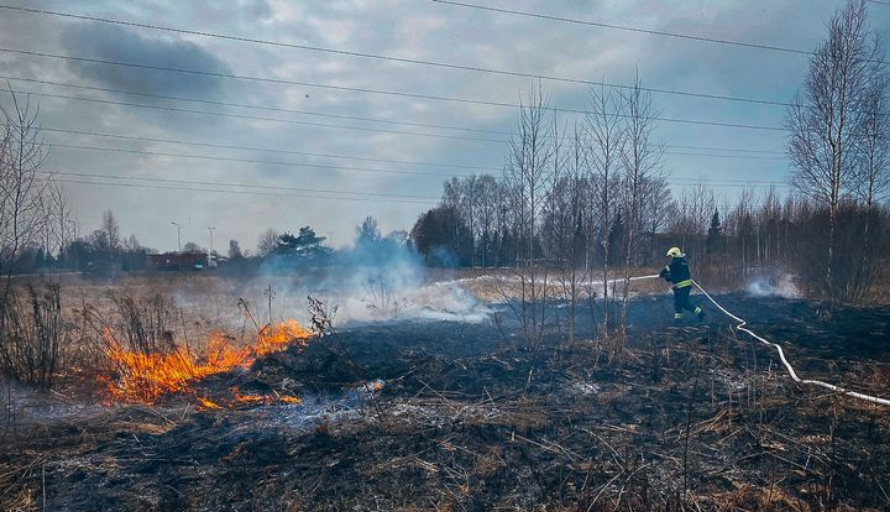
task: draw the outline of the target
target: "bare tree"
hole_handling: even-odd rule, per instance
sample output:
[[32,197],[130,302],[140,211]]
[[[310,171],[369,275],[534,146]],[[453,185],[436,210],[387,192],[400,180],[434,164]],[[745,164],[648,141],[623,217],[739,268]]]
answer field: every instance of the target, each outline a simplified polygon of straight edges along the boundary
[[4,120],[3,130],[0,134],[0,275],[11,272],[13,264],[22,249],[40,247],[48,254],[57,254],[76,237],[76,226],[71,217],[71,208],[60,185],[51,174],[44,171],[48,156],[38,123],[39,108],[31,104],[29,96],[22,101],[15,91],[10,88],[12,103],[9,108],[0,107]]
[[355,230],[356,232],[355,242],[357,246],[364,244],[372,244],[380,241],[382,237],[377,220],[372,216],[367,216]]
[[860,127],[859,142],[860,161],[857,166],[858,174],[856,181],[858,197],[869,210],[887,199],[890,188],[890,107],[887,96],[890,91],[890,77],[885,73],[880,73],[872,81],[868,90],[862,108],[866,111]]
[[671,191],[666,178],[660,176],[644,181],[643,186],[643,193],[641,221],[645,228],[648,241],[646,252],[642,262],[644,265],[651,264],[657,253],[656,248],[657,235],[664,230],[676,207]]
[[477,259],[476,242],[480,236],[478,219],[480,195],[480,180],[475,174],[464,179],[461,183],[461,200],[459,206],[459,212],[471,234],[470,263],[471,268],[477,267]]
[[669,232],[673,240],[673,244],[682,247],[687,254],[692,254],[693,259],[697,259],[701,251],[700,246],[708,227],[713,213],[718,204],[713,190],[703,180],[691,187],[684,188],[678,199],[676,212],[670,221]]
[[121,242],[120,228],[116,218],[111,210],[106,210],[103,212],[101,230],[105,232],[109,246],[112,251],[118,251],[121,247],[122,243]]
[[119,225],[116,218],[111,210],[103,211],[101,226],[100,230],[104,235],[104,239],[107,245],[107,259],[110,272],[115,272],[118,259],[122,248],[122,244]]
[[653,130],[659,114],[654,108],[650,92],[643,90],[639,76],[637,76],[633,87],[622,97],[626,114],[625,129],[626,142],[621,153],[623,169],[623,204],[625,228],[624,246],[625,258],[621,325],[622,331],[626,326],[629,302],[629,287],[632,267],[638,264],[637,260],[639,235],[643,230],[643,215],[648,183],[660,176],[664,145],[653,140]]
[[455,177],[444,182],[443,187],[442,205],[456,213],[460,222],[453,223],[452,227],[455,231],[450,235],[456,243],[457,253],[467,256],[471,268],[476,266],[476,257],[475,244],[477,237],[477,224],[476,219],[478,212],[478,178],[475,174],[461,180]]
[[0,138],[0,214],[0,273],[8,278],[13,270],[13,265],[21,249],[39,242],[48,224],[46,213],[46,195],[48,181],[39,177],[48,157],[38,124],[39,108],[31,104],[29,96],[22,101],[11,87],[12,108],[0,108],[5,121],[3,134]]
[[587,252],[587,240],[585,235],[584,216],[587,200],[587,188],[586,183],[588,159],[586,153],[589,147],[583,125],[576,123],[571,136],[568,154],[556,167],[548,201],[548,210],[544,229],[549,255],[555,264],[559,275],[559,287],[567,306],[566,311],[567,344],[573,344],[575,335],[575,323],[577,308],[588,273],[585,264],[585,259]]
[[588,180],[592,190],[591,204],[596,225],[591,227],[590,242],[595,244],[602,266],[603,301],[602,334],[608,335],[610,326],[609,309],[609,262],[611,249],[609,239],[609,235],[617,205],[614,195],[621,164],[621,157],[626,141],[626,128],[623,122],[624,108],[620,97],[609,88],[591,89],[586,123],[589,136],[590,147],[587,154],[590,159]]
[[757,213],[758,220],[756,229],[758,244],[757,255],[758,261],[761,265],[773,263],[776,255],[779,251],[778,224],[781,214],[781,205],[779,199],[778,193],[774,186],[770,186],[764,195]]
[[72,210],[64,191],[60,184],[54,180],[50,180],[47,192],[48,197],[46,201],[47,207],[44,215],[51,220],[47,230],[48,236],[48,252],[60,254],[77,236],[77,226],[72,217]]
[[832,276],[835,259],[835,244],[838,210],[843,198],[854,191],[860,139],[863,132],[862,125],[867,122],[869,97],[881,72],[881,49],[876,40],[870,37],[865,0],[850,0],[830,21],[828,38],[814,53],[804,86],[788,110],[786,124],[790,133],[788,152],[796,170],[790,182],[801,192],[828,206],[829,214],[825,287],[830,294],[837,289]]
[[747,276],[756,261],[754,256],[756,252],[753,248],[755,238],[754,234],[753,213],[757,204],[756,192],[750,188],[745,188],[740,193],[735,204],[724,218],[724,234],[730,236],[734,242],[733,250],[741,270],[741,275]]
[[484,268],[496,264],[497,259],[493,249],[498,246],[495,241],[498,234],[497,220],[501,206],[501,197],[500,184],[497,179],[490,175],[481,175],[478,180],[478,213],[479,241],[477,245],[479,252],[479,262]]
[[890,116],[887,97],[890,78],[883,68],[872,80],[862,107],[864,111],[859,137],[859,153],[860,157],[857,168],[856,195],[865,207],[862,230],[862,250],[857,262],[858,270],[847,284],[845,296],[850,299],[861,300],[877,276],[877,266],[874,261],[881,251],[873,252],[875,240],[874,225],[881,215],[877,207],[885,199],[890,188]]
[[552,183],[554,151],[553,145],[554,137],[549,100],[538,83],[532,87],[527,99],[521,102],[517,134],[511,140],[504,175],[515,222],[515,230],[518,240],[516,278],[519,288],[518,316],[528,343],[534,347],[542,340],[545,321],[547,293],[547,270],[536,265],[539,220],[543,214],[549,187]]
[[262,233],[258,241],[257,252],[260,257],[264,257],[272,253],[278,243],[279,237],[279,233],[275,230],[270,228]]
[[[29,284],[22,287],[14,287],[12,278],[20,251],[37,246],[49,250],[50,233],[53,227],[54,208],[55,204],[63,204],[60,190],[54,190],[50,178],[40,176],[47,161],[47,154],[38,123],[39,108],[32,105],[27,95],[22,101],[10,86],[11,106],[0,109],[5,122],[0,137],[0,275],[3,282],[0,294],[0,370],[6,377],[45,387],[51,387],[64,335],[61,325],[61,298],[58,284],[48,284],[41,291]],[[63,222],[68,213],[61,208]],[[58,194],[54,203],[54,193]]]

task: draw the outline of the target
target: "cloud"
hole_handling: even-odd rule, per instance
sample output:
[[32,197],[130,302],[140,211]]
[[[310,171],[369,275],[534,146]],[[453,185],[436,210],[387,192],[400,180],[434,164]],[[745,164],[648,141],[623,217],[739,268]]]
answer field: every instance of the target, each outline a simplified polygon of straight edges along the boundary
[[[787,101],[805,78],[806,57],[478,11],[428,2],[381,0],[182,2],[163,0],[140,2],[38,0],[46,9],[261,39],[539,74],[628,84],[638,70],[646,86]],[[467,174],[466,165],[501,168],[506,144],[188,114],[41,97],[41,123],[48,127],[324,154],[439,163],[453,168],[331,158],[48,134],[51,142],[225,157],[316,164],[329,168],[152,156],[56,148],[51,153],[50,168],[138,177],[268,185],[385,194],[439,196],[443,175],[374,173],[330,168],[345,167]],[[531,79],[391,62],[208,38],[193,37],[24,14],[0,15],[0,46],[225,73],[407,93],[517,103]],[[382,230],[409,229],[426,205],[399,203],[384,197],[359,201],[70,184],[69,189],[84,233],[96,227],[103,209],[114,209],[126,233],[135,232],[142,242],[162,250],[177,246],[171,219],[183,223],[183,237],[206,244],[206,226],[218,226],[218,240],[236,238],[248,249],[265,227],[291,231],[308,224],[321,233],[334,232],[337,245],[352,239],[354,226],[367,214],[377,217]],[[0,54],[0,66],[10,75],[171,96],[188,97],[282,109],[509,132],[516,129],[515,109],[136,69]],[[596,2],[518,0],[509,8],[651,29],[812,49],[824,36],[824,22],[838,6],[837,0],[813,0],[802,10],[800,0],[751,1],[619,0]],[[278,111],[216,106],[12,82],[18,89],[278,119],[451,136],[506,139],[499,135],[303,115]],[[657,94],[652,99],[666,117],[758,124],[780,124],[784,109]],[[783,179],[789,167],[782,161],[671,155],[664,162],[675,177],[726,179],[743,175],[753,180]],[[656,135],[670,144],[782,150],[782,132],[731,129],[661,122]],[[556,107],[583,108],[588,100],[586,85],[543,81]],[[890,10],[874,8],[870,16],[878,32],[890,26]],[[717,193],[730,201],[738,189],[722,188]],[[559,120],[570,124],[577,117],[565,113]]]
[[[120,27],[93,22],[69,24],[62,33],[61,42],[64,48],[74,54],[102,60],[128,62],[164,67],[196,70],[212,73],[231,73],[229,67],[213,54],[192,42],[179,39],[164,39],[147,37]],[[151,94],[193,97],[205,99],[218,99],[223,96],[224,79],[212,76],[178,73],[74,61],[67,61],[71,71],[82,77],[106,87]]]

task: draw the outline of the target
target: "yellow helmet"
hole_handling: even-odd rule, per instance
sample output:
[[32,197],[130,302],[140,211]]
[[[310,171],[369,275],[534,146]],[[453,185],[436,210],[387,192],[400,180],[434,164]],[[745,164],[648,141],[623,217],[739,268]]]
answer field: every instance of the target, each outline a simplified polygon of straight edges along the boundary
[[676,247],[672,247],[667,251],[666,256],[671,257],[681,257],[683,254],[680,248]]

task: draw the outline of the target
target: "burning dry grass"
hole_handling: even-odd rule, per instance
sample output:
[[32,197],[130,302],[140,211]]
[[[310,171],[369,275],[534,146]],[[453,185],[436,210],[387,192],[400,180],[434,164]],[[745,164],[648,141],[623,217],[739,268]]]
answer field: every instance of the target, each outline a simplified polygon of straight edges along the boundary
[[214,401],[204,397],[197,397],[198,404],[198,410],[209,411],[228,409],[233,409],[257,406],[286,405],[299,405],[303,401],[298,397],[290,395],[277,393],[269,394],[242,394],[235,386],[231,390],[232,399],[220,399]]
[[[628,510],[741,512],[774,510],[794,512],[877,510],[888,505],[888,417],[874,406],[795,387],[770,361],[774,354],[732,336],[724,325],[671,328],[669,298],[636,302],[626,356],[620,366],[603,365],[601,341],[544,344],[538,356],[512,342],[514,331],[485,324],[376,324],[342,332],[339,350],[331,350],[331,338],[308,344],[308,332],[295,322],[223,331],[197,327],[183,310],[141,332],[109,310],[94,337],[104,365],[103,389],[132,404],[68,419],[27,423],[5,438],[0,429],[0,509],[39,511],[46,496],[49,510],[364,510],[370,495],[377,510]],[[868,363],[887,360],[885,352],[869,352],[883,336],[888,313],[839,312],[823,328],[813,329],[814,311],[801,302],[764,298],[754,302],[739,298],[727,305],[747,318],[754,307],[765,336],[792,340],[788,349],[808,375],[826,374],[808,354],[837,360],[838,351],[823,352],[823,347],[836,346]],[[886,389],[887,367],[869,368],[856,378]],[[861,347],[835,336],[855,329],[870,334],[872,342]],[[852,377],[848,365],[832,372]],[[186,401],[161,400],[172,392]]]
[[[251,343],[241,347],[236,347],[233,338],[221,332],[214,333],[208,342],[206,354],[201,358],[182,346],[174,346],[165,352],[143,353],[125,350],[109,329],[104,330],[103,337],[107,347],[105,353],[115,369],[115,376],[106,379],[111,401],[150,404],[167,394],[178,393],[191,393],[195,382],[210,376],[240,368],[248,368],[257,358],[283,350],[290,346],[305,346],[312,334],[293,319],[274,325],[266,325],[256,335]],[[243,396],[242,401],[261,401],[262,397]],[[204,407],[213,408],[213,403],[205,399]]]

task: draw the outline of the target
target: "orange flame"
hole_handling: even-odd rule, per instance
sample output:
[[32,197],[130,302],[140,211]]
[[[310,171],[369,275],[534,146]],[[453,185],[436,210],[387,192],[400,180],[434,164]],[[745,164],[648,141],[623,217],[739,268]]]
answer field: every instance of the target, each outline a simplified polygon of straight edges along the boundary
[[270,324],[262,328],[258,334],[253,348],[257,357],[280,351],[287,347],[288,344],[295,340],[308,340],[313,334],[296,321],[292,319],[287,321],[273,326]]
[[211,400],[200,397],[198,397],[199,406],[198,409],[201,410],[218,410],[223,408]]
[[[213,333],[208,341],[205,357],[200,358],[183,347],[178,346],[167,352],[145,354],[124,350],[109,330],[105,329],[106,356],[117,368],[117,379],[107,379],[108,389],[114,401],[151,404],[165,394],[192,391],[192,385],[203,378],[237,368],[247,368],[259,357],[281,351],[292,345],[304,347],[312,334],[293,319],[276,325],[267,325],[258,332],[251,344],[239,349],[232,345],[233,339],[221,332]],[[217,404],[205,399],[198,399],[202,406],[208,409],[220,408]]]
[[203,397],[197,397],[199,404],[197,409],[202,411],[213,410],[222,410],[224,406],[230,409],[234,409],[240,406],[267,405],[281,404],[292,405],[302,404],[302,400],[298,397],[290,395],[258,395],[242,394],[235,388],[233,388],[234,398],[232,401],[221,401],[222,405]]
[[232,406],[241,405],[272,405],[276,403],[287,404],[301,404],[301,399],[297,397],[289,395],[279,395],[275,396],[271,395],[244,395],[236,393]]

